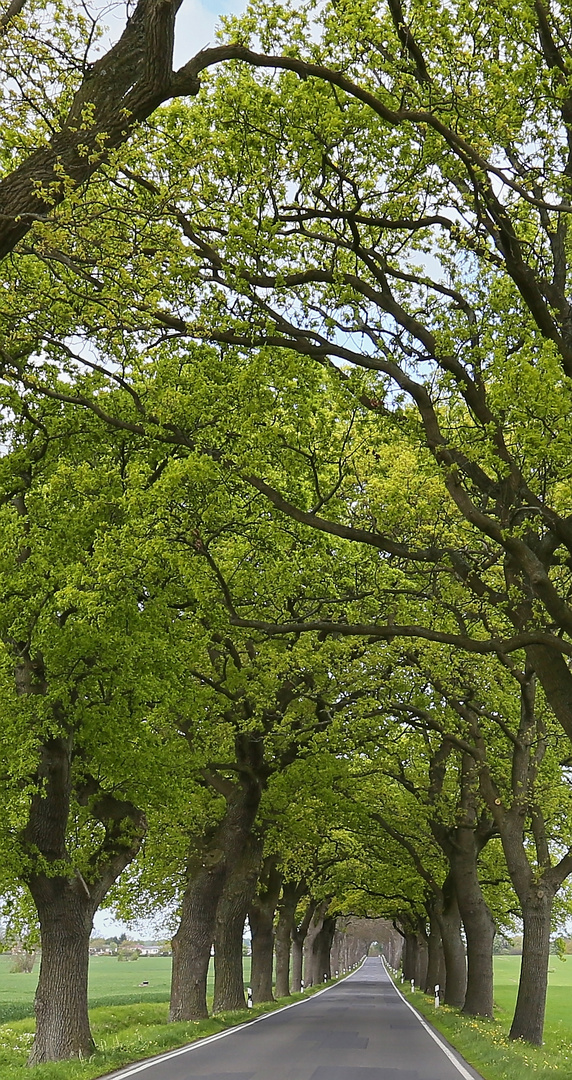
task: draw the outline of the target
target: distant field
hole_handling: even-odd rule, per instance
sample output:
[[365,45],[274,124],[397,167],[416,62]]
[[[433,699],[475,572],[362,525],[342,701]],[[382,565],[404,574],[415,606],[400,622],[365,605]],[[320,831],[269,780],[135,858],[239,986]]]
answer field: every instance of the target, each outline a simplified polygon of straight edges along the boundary
[[[127,1005],[143,1002],[168,1002],[169,998],[171,971],[171,957],[140,958],[130,962],[119,962],[115,957],[92,957],[90,963],[89,995],[91,1007],[123,1004]],[[0,954],[0,1024],[30,1016],[33,1012],[33,1001],[38,975],[39,963],[32,974],[10,973],[11,957]],[[212,998],[214,975],[211,962],[208,984],[208,996]],[[250,958],[244,958],[245,980],[249,979],[250,967]],[[140,986],[145,980],[149,986]]]
[[[552,1034],[572,1038],[572,954],[562,961],[555,956],[550,956],[545,1035],[546,1039]],[[506,1014],[512,1017],[517,993],[520,964],[520,956],[497,956],[495,960],[495,1002],[499,1008],[499,1013]]]
[[[142,958],[132,962],[120,962],[114,957],[93,957],[90,962],[89,996],[92,1007],[124,1004],[128,1005],[142,1002],[167,1003],[169,999],[171,968],[171,957]],[[572,1036],[572,954],[564,963],[553,956],[550,961],[547,1007],[547,1033]],[[10,973],[11,957],[0,954],[0,1024],[32,1015],[34,994],[38,975],[38,964],[32,974]],[[501,956],[495,958],[495,1001],[499,1018],[512,1016],[517,991],[520,956]],[[208,984],[208,996],[212,998],[214,975],[211,963]],[[250,958],[245,958],[245,983],[249,980]]]

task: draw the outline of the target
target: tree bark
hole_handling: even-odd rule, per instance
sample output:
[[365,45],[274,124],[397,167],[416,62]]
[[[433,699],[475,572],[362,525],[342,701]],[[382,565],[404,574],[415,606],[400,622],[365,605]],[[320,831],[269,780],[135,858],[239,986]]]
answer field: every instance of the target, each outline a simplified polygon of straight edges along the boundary
[[331,978],[331,948],[335,931],[336,916],[328,916],[323,919],[322,924],[312,943],[312,983],[315,985]]
[[456,1008],[462,1008],[465,1000],[467,981],[467,970],[465,950],[461,935],[461,919],[456,895],[451,878],[447,877],[443,887],[444,898],[443,911],[438,915],[442,938],[446,972],[444,1002]]
[[462,1012],[471,1015],[493,1017],[493,946],[496,929],[494,920],[483,896],[478,878],[477,861],[479,850],[474,829],[459,827],[455,832],[455,840],[453,846],[452,865],[456,894],[467,943],[467,986]]
[[316,908],[316,901],[310,899],[302,920],[299,926],[294,926],[292,933],[292,993],[300,992],[301,988],[303,973],[303,967],[304,947],[306,938],[312,917]]
[[172,940],[172,971],[169,1022],[196,1020],[208,1017],[207,1000],[207,978],[215,927],[216,913],[226,874],[226,864],[219,852],[219,858],[210,864],[200,860],[194,853],[189,860],[187,868],[188,882],[183,899],[179,927]]
[[248,915],[252,936],[251,975],[250,979],[253,1003],[257,1004],[262,1002],[273,1001],[273,980],[274,936],[273,917],[267,912],[258,912],[254,915],[251,904]]
[[284,882],[282,892],[282,896],[279,906],[279,913],[275,936],[276,974],[276,984],[275,991],[278,998],[288,996],[290,992],[290,959],[295,913],[301,891],[304,887],[295,882]]
[[249,906],[248,915],[252,938],[251,982],[253,1004],[274,1000],[272,990],[274,939],[274,917],[282,880],[281,874],[276,868],[276,857],[272,856],[265,861],[261,877],[262,886]]
[[439,984],[440,992],[444,992],[445,982],[445,961],[440,927],[436,916],[432,910],[429,916],[429,932],[427,945],[428,949],[428,960],[425,984],[425,993],[433,995],[435,986]]
[[417,934],[418,943],[415,970],[415,986],[421,988],[426,986],[428,966],[428,946],[426,934],[420,931]]
[[306,988],[315,984],[315,972],[313,946],[315,938],[319,933],[323,923],[326,911],[330,901],[329,899],[321,902],[314,910],[305,938],[303,950],[304,962],[304,983]]
[[403,966],[402,968],[404,981],[409,982],[415,979],[417,964],[417,952],[418,944],[417,935],[413,932],[405,930],[404,941]]
[[[93,1049],[88,1016],[87,981],[90,936],[95,912],[113,884],[138,851],[146,829],[146,816],[132,804],[103,791],[95,779],[84,774],[82,788],[74,788],[72,779],[73,737],[48,739],[41,747],[37,770],[32,780],[35,789],[31,799],[27,824],[22,836],[22,845],[33,869],[26,880],[37,910],[41,933],[42,956],[35,1002],[36,1032],[29,1062],[35,1064],[89,1055]],[[66,846],[72,793],[80,804],[87,805],[93,822],[104,827],[104,839],[93,853],[85,870],[87,881],[73,866]],[[42,661],[35,662],[35,672],[26,671],[26,657],[17,678],[20,693],[46,692],[43,680],[40,689],[26,689],[27,682],[37,676]],[[69,868],[68,873],[51,874],[44,869],[37,871],[37,863],[62,864]]]
[[[215,938],[217,910],[228,876],[241,858],[248,843],[259,806],[262,789],[255,777],[245,775],[237,784],[221,780],[226,807],[222,820],[211,836],[202,838],[201,844],[193,846],[187,865],[187,883],[183,899],[180,923],[173,940],[171,995],[169,1018],[171,1022],[198,1020],[208,1016],[206,993],[211,948]],[[242,930],[241,926],[241,960],[242,964]]]
[[246,1009],[243,969],[243,937],[247,914],[256,886],[262,851],[262,841],[256,837],[250,836],[241,859],[234,867],[228,877],[217,908],[216,919],[214,967],[215,977],[213,1013]]
[[523,948],[518,993],[515,1011],[509,1035],[510,1039],[522,1039],[535,1045],[542,1045],[546,997],[550,942],[551,915],[554,893],[546,886],[539,885],[532,888],[528,898],[521,902],[523,918]]
[[90,1029],[87,1006],[89,943],[94,913],[93,904],[77,878],[43,877],[34,879],[30,884],[40,923],[42,949],[39,979],[35,996],[36,1034],[29,1061],[30,1065],[92,1055],[95,1048]]

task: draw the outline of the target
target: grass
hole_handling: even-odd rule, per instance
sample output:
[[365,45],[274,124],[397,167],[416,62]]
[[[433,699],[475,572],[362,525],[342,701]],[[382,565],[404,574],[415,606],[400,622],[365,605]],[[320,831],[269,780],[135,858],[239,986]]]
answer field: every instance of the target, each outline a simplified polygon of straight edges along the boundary
[[552,956],[550,963],[544,1045],[537,1048],[521,1042],[511,1042],[508,1037],[517,992],[520,958],[511,956],[495,957],[495,1020],[485,1020],[460,1016],[455,1010],[445,1007],[435,1010],[431,999],[419,992],[406,992],[405,996],[487,1080],[535,1080],[542,1077],[554,1077],[560,1080],[572,1080],[572,955],[565,963]]
[[[101,956],[90,958],[89,981],[89,1002],[92,1007],[168,1002],[170,994],[171,957],[143,957],[131,962],[118,962],[116,958]],[[0,954],[0,1025],[33,1015],[33,1003],[39,968],[38,963],[31,974],[9,972],[12,961],[10,956]],[[207,997],[212,1000],[214,984],[214,969],[211,961],[207,984]],[[245,984],[250,979],[250,958],[244,957]]]
[[[93,957],[90,963],[90,1018],[97,1051],[90,1059],[38,1066],[30,1073],[26,1063],[34,1032],[33,1003],[37,974],[10,974],[10,958],[0,955],[0,1080],[71,1080],[93,1080],[131,1063],[163,1052],[251,1020],[264,1013],[318,991],[319,985],[306,992],[239,1012],[220,1014],[206,1021],[171,1024],[167,1023],[170,975],[170,957],[142,958],[134,962],[119,963],[114,957]],[[250,975],[250,959],[244,958],[245,982]],[[213,974],[211,965],[207,991],[212,995]]]
[[[128,1005],[138,1002],[168,1002],[171,970],[171,957],[140,958],[132,962],[118,962],[115,957],[91,957],[90,964],[89,987],[90,1003],[92,1007],[123,1004]],[[11,957],[0,954],[0,1025],[10,1021],[18,1020],[33,1015],[33,1002],[38,974],[38,963],[32,974],[19,973],[15,974],[10,973]],[[212,995],[213,974],[211,970],[209,991]],[[139,986],[144,982],[148,982],[149,986]]]

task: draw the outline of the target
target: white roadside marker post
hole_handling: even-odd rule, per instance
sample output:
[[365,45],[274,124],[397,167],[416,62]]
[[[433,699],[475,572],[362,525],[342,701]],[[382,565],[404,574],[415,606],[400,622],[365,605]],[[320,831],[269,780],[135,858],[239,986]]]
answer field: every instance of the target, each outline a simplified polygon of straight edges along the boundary
[[415,990],[415,980],[413,979],[411,979],[411,992],[413,993]]
[[434,1004],[436,1009],[439,1008],[440,1004],[439,990],[440,990],[439,984],[436,984],[434,988],[435,996]]
[[253,1007],[252,993],[252,989],[251,987],[247,987],[247,1006],[249,1009]]

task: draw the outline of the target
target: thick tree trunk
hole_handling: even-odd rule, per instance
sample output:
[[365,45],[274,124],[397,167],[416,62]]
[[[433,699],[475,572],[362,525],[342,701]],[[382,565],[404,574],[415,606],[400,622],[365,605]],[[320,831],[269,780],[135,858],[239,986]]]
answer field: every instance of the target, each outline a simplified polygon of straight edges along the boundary
[[88,1016],[87,989],[90,936],[94,911],[86,893],[82,897],[83,887],[75,878],[38,878],[30,883],[40,922],[42,949],[40,970],[35,999],[36,1035],[29,1061],[31,1065],[77,1057],[88,1057],[94,1050]]
[[445,1004],[458,1008],[462,1008],[465,1000],[467,981],[467,970],[465,950],[461,935],[461,919],[456,896],[451,881],[447,879],[443,887],[445,902],[439,917],[445,962],[445,991],[444,998]]
[[429,924],[428,947],[428,960],[426,977],[425,982],[425,993],[433,995],[435,986],[439,984],[440,990],[444,990],[445,982],[445,962],[441,932],[437,918],[435,914],[431,911]]
[[300,992],[302,983],[303,971],[304,946],[310,923],[316,907],[316,901],[310,900],[306,909],[302,921],[298,927],[294,926],[292,933],[292,993]]
[[308,927],[303,949],[304,957],[304,983],[306,988],[315,984],[316,978],[314,959],[314,942],[322,927],[326,911],[330,901],[326,900],[320,903],[314,911],[309,927]]
[[467,943],[467,986],[462,1012],[471,1015],[493,1017],[493,947],[496,925],[481,890],[477,870],[478,847],[473,829],[457,828],[452,865],[456,894]]
[[216,913],[226,874],[226,863],[221,859],[213,865],[200,865],[199,859],[193,858],[188,865],[188,883],[184,894],[178,930],[172,940],[172,971],[169,1022],[199,1020],[208,1016],[206,993],[208,971],[215,930]]
[[345,932],[340,932],[339,928],[340,920],[338,919],[330,953],[331,970],[333,975],[341,970],[343,966],[342,959]]
[[274,1000],[272,988],[274,945],[274,935],[273,918],[268,911],[253,913],[251,905],[249,912],[249,920],[252,936],[251,983],[253,1004]]
[[335,916],[330,916],[323,919],[322,925],[319,931],[314,938],[312,946],[312,980],[314,985],[331,978],[331,960],[330,956],[336,921]]
[[302,989],[303,969],[303,951],[304,943],[300,941],[292,941],[292,968],[291,993],[298,993]]
[[292,918],[281,911],[276,929],[275,936],[276,977],[275,992],[277,998],[288,996],[290,992],[290,967]]
[[[227,804],[223,819],[212,836],[204,839],[200,849],[193,848],[187,867],[187,884],[183,899],[179,928],[173,939],[173,956],[169,1020],[173,1022],[198,1020],[208,1016],[206,995],[207,977],[212,945],[215,939],[217,909],[228,877],[247,846],[260,801],[261,789],[257,781],[235,785],[229,784],[225,793]],[[242,965],[242,926],[240,932],[240,952]]]
[[37,910],[41,933],[42,957],[35,1001],[36,1033],[30,1057],[30,1065],[90,1055],[94,1048],[88,1017],[87,984],[90,937],[94,913],[122,871],[137,853],[146,829],[145,815],[133,805],[103,791],[95,779],[87,777],[75,793],[79,802],[88,806],[91,820],[104,828],[104,838],[92,856],[88,882],[71,868],[67,840],[72,781],[73,739],[54,738],[42,745],[34,783],[36,789],[31,799],[28,820],[22,839],[32,866],[38,862],[67,864],[70,872],[64,876],[42,872],[29,874],[27,882]]
[[404,937],[403,972],[404,981],[408,982],[415,980],[417,971],[417,956],[419,943],[416,932],[406,931]]
[[522,1039],[535,1045],[542,1045],[546,997],[550,942],[550,930],[553,893],[546,887],[539,885],[533,887],[528,898],[521,902],[522,906],[524,935],[520,976],[516,1007],[509,1035],[511,1039]]
[[282,891],[282,898],[279,905],[279,913],[275,936],[276,976],[276,986],[275,991],[278,998],[290,995],[290,959],[295,913],[299,897],[299,885],[294,882],[285,882]]
[[248,915],[252,938],[251,982],[252,996],[254,1004],[273,1000],[272,987],[274,943],[274,917],[281,886],[281,875],[275,865],[276,860],[273,856],[265,860],[261,877],[261,885],[249,908]]
[[428,966],[428,946],[426,937],[422,933],[418,933],[418,944],[415,971],[415,986],[421,988],[426,986]]
[[250,836],[242,858],[228,877],[217,908],[216,921],[214,966],[215,976],[213,1011],[217,1013],[224,1011],[237,1011],[246,1008],[243,971],[243,936],[247,913],[255,891],[260,864],[262,841]]

